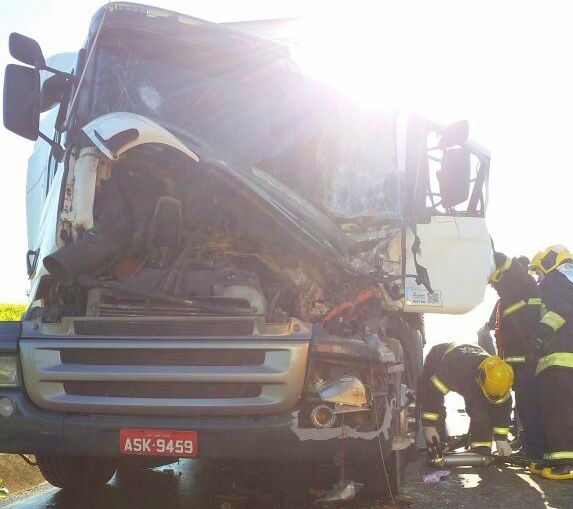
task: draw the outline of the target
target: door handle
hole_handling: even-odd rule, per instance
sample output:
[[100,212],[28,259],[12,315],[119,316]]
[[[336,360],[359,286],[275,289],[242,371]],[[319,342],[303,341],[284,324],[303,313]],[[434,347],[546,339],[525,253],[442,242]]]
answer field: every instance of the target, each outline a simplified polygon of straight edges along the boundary
[[34,274],[37,264],[40,251],[39,249],[35,250],[28,250],[26,254],[26,262],[27,272],[29,279]]

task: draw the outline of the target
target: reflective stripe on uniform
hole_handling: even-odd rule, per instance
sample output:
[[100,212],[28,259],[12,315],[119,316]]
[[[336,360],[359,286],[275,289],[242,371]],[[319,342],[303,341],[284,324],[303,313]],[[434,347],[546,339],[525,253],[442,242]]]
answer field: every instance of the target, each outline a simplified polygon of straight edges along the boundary
[[458,346],[458,344],[454,342],[449,344],[447,349],[442,356],[442,360],[451,352]]
[[559,451],[555,452],[549,453],[544,454],[544,459],[549,460],[571,459],[573,459],[573,451]]
[[435,375],[433,376],[432,376],[431,380],[434,386],[444,395],[450,392],[449,388]]
[[507,363],[524,363],[526,359],[525,356],[509,356],[511,357],[506,357],[502,359]]
[[535,374],[537,375],[547,368],[553,366],[564,367],[569,368],[573,368],[573,353],[563,352],[557,352],[541,358],[538,362],[537,365]]
[[559,314],[552,311],[547,311],[543,316],[540,321],[542,323],[552,328],[555,332],[561,328],[567,321]]
[[509,306],[503,310],[502,316],[505,317],[518,310],[526,306],[528,304],[524,301],[520,301],[518,302],[513,304]]
[[439,420],[440,416],[440,414],[428,412],[423,412],[422,415],[422,419],[435,421]]
[[509,306],[503,310],[502,316],[505,317],[511,314],[528,305],[541,305],[542,303],[541,298],[529,298],[527,301],[523,300],[517,302]]
[[471,442],[470,444],[470,448],[475,448],[484,447],[491,448],[492,444],[491,440],[490,442]]
[[509,431],[509,428],[507,427],[493,427],[493,432],[494,434],[503,435],[507,435]]

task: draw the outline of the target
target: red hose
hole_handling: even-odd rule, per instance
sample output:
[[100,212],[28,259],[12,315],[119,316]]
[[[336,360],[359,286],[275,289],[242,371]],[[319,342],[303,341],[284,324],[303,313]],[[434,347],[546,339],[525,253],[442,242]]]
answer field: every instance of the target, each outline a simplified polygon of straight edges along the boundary
[[327,323],[337,316],[343,312],[347,310],[353,310],[359,305],[371,299],[375,294],[375,290],[371,288],[366,288],[361,290],[353,301],[346,301],[335,307],[329,311],[323,320],[323,325]]

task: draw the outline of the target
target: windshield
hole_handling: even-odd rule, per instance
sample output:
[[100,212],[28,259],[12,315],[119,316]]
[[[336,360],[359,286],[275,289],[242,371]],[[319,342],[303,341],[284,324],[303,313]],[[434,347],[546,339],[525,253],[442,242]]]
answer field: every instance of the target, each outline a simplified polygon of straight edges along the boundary
[[399,215],[399,191],[397,174],[394,120],[393,115],[366,111],[338,97],[325,86],[300,75],[290,60],[273,52],[235,52],[230,48],[216,48],[191,38],[181,39],[123,29],[107,31],[98,43],[89,117],[94,118],[107,113],[123,111],[141,114],[165,126],[186,141],[197,139],[204,158],[212,157],[240,166],[264,170],[317,206],[336,218]]

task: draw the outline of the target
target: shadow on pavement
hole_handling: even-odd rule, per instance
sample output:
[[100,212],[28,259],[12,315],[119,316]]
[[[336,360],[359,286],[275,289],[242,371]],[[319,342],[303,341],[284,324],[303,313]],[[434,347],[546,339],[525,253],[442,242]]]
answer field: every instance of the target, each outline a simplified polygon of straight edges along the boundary
[[[256,473],[257,481],[266,488],[266,493],[240,490],[239,486],[252,477],[247,468],[241,473],[201,462],[183,461],[178,465],[116,476],[108,486],[95,492],[77,494],[44,488],[38,494],[0,506],[19,509],[205,509],[227,507],[231,509],[303,509],[310,506],[300,498],[287,499],[268,496],[280,487],[285,488],[295,496],[305,490],[296,465],[286,465],[279,472],[273,467]],[[517,468],[480,467],[452,468],[448,477],[436,484],[426,484],[422,482],[423,475],[432,471],[426,464],[425,458],[421,457],[407,469],[404,492],[411,498],[411,509],[507,509],[573,509],[573,481],[547,481]],[[350,505],[338,506],[342,509],[388,509],[386,505],[357,502]],[[270,474],[275,478],[274,485],[268,481]],[[235,498],[228,496],[233,491]]]
[[255,470],[247,465],[217,465],[206,462],[183,461],[177,465],[116,475],[112,481],[103,488],[92,492],[71,492],[45,488],[37,494],[0,506],[22,509],[204,509],[227,507],[231,509],[302,509],[308,506],[302,494],[310,492],[301,476],[300,465],[259,465]]

